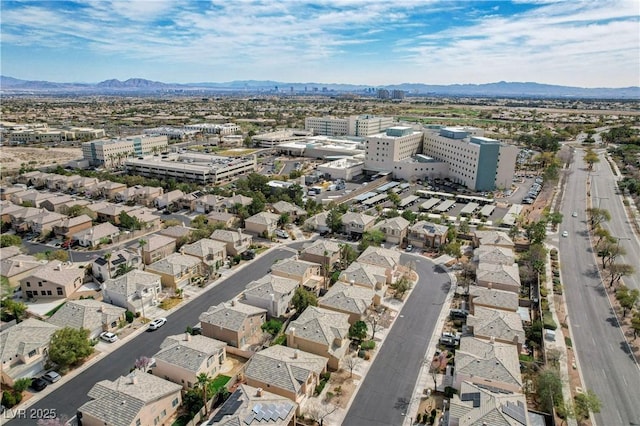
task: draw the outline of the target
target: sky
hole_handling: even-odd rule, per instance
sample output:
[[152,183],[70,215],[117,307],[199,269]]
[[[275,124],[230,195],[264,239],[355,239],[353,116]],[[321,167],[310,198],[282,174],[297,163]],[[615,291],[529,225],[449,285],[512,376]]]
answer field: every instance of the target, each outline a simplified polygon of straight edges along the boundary
[[218,0],[202,1],[180,0],[153,0],[19,1],[0,0],[0,70],[2,75],[27,80],[94,83],[108,79],[140,78],[171,83],[224,82],[239,80],[270,80],[293,83],[344,83],[380,86],[404,83],[444,84],[478,84],[502,81],[530,82],[583,87],[623,87],[640,85],[640,0],[516,0],[512,1],[400,0]]

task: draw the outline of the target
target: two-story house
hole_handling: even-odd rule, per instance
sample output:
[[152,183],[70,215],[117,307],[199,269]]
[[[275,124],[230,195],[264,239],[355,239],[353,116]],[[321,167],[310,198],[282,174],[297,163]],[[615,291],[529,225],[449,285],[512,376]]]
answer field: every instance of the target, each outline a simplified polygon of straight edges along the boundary
[[53,233],[58,237],[62,238],[66,240],[70,239],[75,234],[92,227],[92,219],[85,214],[75,217],[67,217],[63,219],[57,224],[53,225]]
[[245,291],[243,292],[244,298],[243,302],[250,305],[265,309],[267,310],[269,317],[281,317],[287,312],[294,294],[299,285],[299,280],[288,278],[268,274],[259,279],[248,284]]
[[300,259],[319,264],[324,268],[331,270],[335,264],[340,261],[341,252],[341,248],[339,243],[332,241],[323,239],[319,239],[307,247],[303,249],[300,255]]
[[408,230],[411,223],[399,215],[396,217],[382,220],[373,226],[373,229],[377,229],[384,233],[386,242],[399,245],[403,243],[408,234]]
[[193,243],[182,246],[180,250],[181,253],[199,258],[201,262],[215,270],[221,267],[226,259],[227,255],[226,248],[226,244],[220,241],[204,238]]
[[214,231],[209,238],[213,240],[224,242],[226,245],[227,254],[231,256],[240,255],[248,249],[252,243],[252,235],[244,234],[239,227],[237,231],[223,230],[219,229]]
[[329,290],[324,296],[318,299],[318,306],[334,311],[349,314],[349,322],[352,326],[356,322],[362,320],[365,316],[369,307],[379,305],[380,298],[373,289],[355,285],[347,284],[338,280]]
[[174,190],[169,192],[168,192],[156,197],[153,202],[153,205],[158,209],[165,209],[169,208],[170,209],[175,207],[180,199],[185,195],[181,190]]
[[288,214],[291,221],[299,223],[299,221],[304,219],[307,215],[307,211],[294,204],[284,201],[279,201],[271,205],[274,211],[277,215]]
[[398,267],[400,266],[400,253],[396,251],[379,247],[370,246],[357,258],[357,262],[383,267],[387,278],[387,284],[390,284],[396,281],[399,277]]
[[225,342],[230,346],[240,348],[259,343],[263,333],[261,327],[266,320],[267,310],[232,300],[229,302],[210,307],[207,311],[202,313],[199,318],[202,329],[202,335]]
[[42,266],[45,261],[41,262],[34,257],[29,255],[18,254],[10,257],[0,257],[0,276],[6,278],[11,288],[19,286],[21,279],[27,277],[31,271]]
[[173,238],[161,235],[150,235],[148,238],[139,240],[138,246],[140,247],[143,260],[146,266],[163,259],[176,252],[176,240]]
[[85,247],[95,247],[103,242],[111,243],[120,233],[120,230],[111,223],[107,222],[83,230],[72,235],[72,240],[77,241],[80,246]]
[[68,298],[77,290],[82,286],[85,275],[85,269],[72,265],[66,264],[57,260],[53,260],[48,263],[30,271],[28,275],[20,280],[20,286],[23,294],[28,300],[37,299],[55,299]]
[[117,250],[112,252],[108,252],[97,258],[91,264],[93,277],[100,282],[123,275],[131,269],[141,269],[143,265],[141,257],[136,253],[126,250]]
[[145,271],[160,275],[163,288],[179,289],[191,283],[194,279],[203,276],[203,265],[199,258],[178,253],[174,253],[162,259],[147,266]]
[[[220,426],[235,426],[239,425],[254,426],[261,426],[266,423],[270,426],[296,426],[296,412],[298,405],[289,399],[267,391],[262,388],[257,388],[241,383],[234,392],[213,415],[208,424]],[[270,409],[265,410],[266,406]]]
[[276,214],[267,212],[262,212],[245,219],[245,231],[259,236],[266,235],[272,235],[278,227],[278,223],[280,216]]
[[271,273],[274,275],[297,280],[305,289],[317,293],[320,289],[326,287],[325,279],[322,273],[322,266],[319,264],[298,259],[296,255],[294,258],[284,259],[271,265]]
[[104,300],[109,303],[118,306],[135,313],[144,313],[145,308],[152,307],[159,303],[159,296],[162,292],[161,277],[155,274],[135,269],[122,276],[109,279],[102,285]]
[[371,229],[375,223],[376,217],[368,215],[363,213],[351,212],[347,212],[341,218],[343,226],[343,230],[345,234],[351,235],[359,239],[363,234]]
[[446,242],[448,227],[446,226],[425,221],[419,221],[409,228],[408,243],[416,247],[425,248],[437,248],[447,243]]
[[78,329],[84,329],[89,331],[89,338],[98,338],[99,334],[104,331],[115,331],[118,327],[120,322],[125,320],[125,309],[95,300],[91,299],[69,300],[57,310],[47,321],[48,322],[62,328],[67,327]]
[[502,310],[493,309],[482,307],[475,307],[474,314],[467,316],[467,325],[468,329],[476,337],[484,340],[507,343],[516,346],[519,354],[525,341],[525,334],[521,318],[519,313]]

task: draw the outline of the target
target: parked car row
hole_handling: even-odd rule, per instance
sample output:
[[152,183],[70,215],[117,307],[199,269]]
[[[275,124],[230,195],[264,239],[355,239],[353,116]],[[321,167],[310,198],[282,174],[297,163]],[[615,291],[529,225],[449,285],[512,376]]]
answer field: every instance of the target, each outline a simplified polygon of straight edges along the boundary
[[542,177],[537,177],[534,183],[527,194],[527,195],[522,201],[523,204],[532,204],[535,200],[540,192],[541,192],[543,181]]

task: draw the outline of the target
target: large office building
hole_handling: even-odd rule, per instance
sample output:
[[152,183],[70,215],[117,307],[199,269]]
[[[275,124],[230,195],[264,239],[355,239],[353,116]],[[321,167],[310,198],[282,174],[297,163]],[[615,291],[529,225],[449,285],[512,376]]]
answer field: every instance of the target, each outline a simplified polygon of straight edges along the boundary
[[233,123],[218,124],[206,123],[200,123],[196,124],[184,125],[184,130],[191,131],[195,131],[204,134],[229,135],[237,134],[242,132],[240,126]]
[[415,130],[409,126],[396,126],[388,128],[384,133],[375,134],[366,138],[365,149],[366,147],[365,164],[365,169],[378,172],[388,172],[393,171],[396,163],[401,162],[421,153],[423,136],[423,132]]
[[359,136],[364,137],[379,133],[394,125],[394,121],[393,117],[382,117],[370,115],[362,115],[358,116],[354,115],[347,118],[329,117],[307,117],[305,120],[305,129],[313,131],[315,135],[336,136]]
[[140,157],[154,153],[165,151],[168,145],[168,140],[167,136],[161,135],[139,135],[135,136],[130,136],[117,139],[101,139],[83,143],[82,146],[83,159],[89,161],[90,165],[111,168],[123,164],[124,160],[129,157]]
[[172,153],[167,155],[128,159],[124,163],[127,173],[162,179],[168,179],[172,178],[178,181],[189,181],[204,184],[218,183],[230,180],[238,176],[256,171],[256,159],[254,155],[243,157],[226,157],[211,155],[191,153],[176,154]]

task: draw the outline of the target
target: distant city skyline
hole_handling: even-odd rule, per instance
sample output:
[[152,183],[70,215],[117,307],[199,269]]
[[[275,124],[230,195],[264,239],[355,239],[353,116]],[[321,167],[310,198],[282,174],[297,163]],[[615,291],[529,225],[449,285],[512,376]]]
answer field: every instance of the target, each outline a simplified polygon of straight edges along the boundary
[[0,21],[2,49],[1,66],[3,75],[28,80],[93,83],[112,78],[123,80],[134,77],[170,83],[223,82],[237,80],[270,80],[288,82],[346,83],[379,86],[407,83],[443,84],[488,83],[501,81],[530,82],[579,87],[623,87],[640,85],[640,25],[638,0],[568,1],[539,0],[483,1],[398,0],[393,2],[352,0],[288,1],[171,1],[3,1]]

